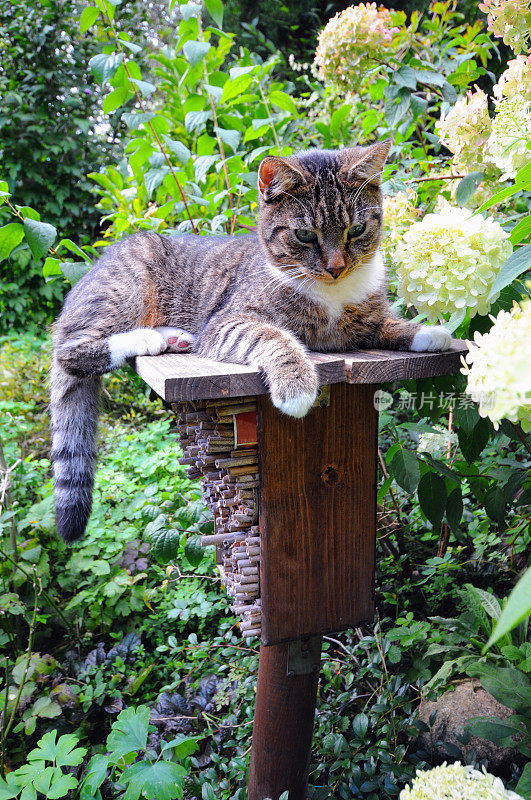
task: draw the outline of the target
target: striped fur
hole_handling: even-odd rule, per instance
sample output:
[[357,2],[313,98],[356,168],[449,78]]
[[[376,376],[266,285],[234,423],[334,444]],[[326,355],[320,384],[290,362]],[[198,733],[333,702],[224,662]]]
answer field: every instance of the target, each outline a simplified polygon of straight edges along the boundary
[[[51,399],[57,528],[68,542],[82,534],[90,512],[95,459],[96,422],[100,375],[120,365],[128,355],[156,354],[167,349],[193,348],[199,355],[254,365],[262,370],[274,404],[282,411],[296,417],[304,416],[314,402],[318,388],[316,373],[307,355],[308,350],[328,351],[374,347],[398,349],[447,349],[450,337],[440,329],[427,329],[393,316],[386,297],[384,264],[379,250],[382,214],[379,178],[390,145],[385,143],[341,151],[311,151],[287,158],[265,158],[259,169],[259,210],[257,234],[229,237],[163,236],[153,233],[138,233],[108,248],[88,274],[71,290],[54,328],[54,352]],[[315,242],[300,242],[295,230],[315,231]],[[361,234],[348,238],[348,228],[365,226]]]

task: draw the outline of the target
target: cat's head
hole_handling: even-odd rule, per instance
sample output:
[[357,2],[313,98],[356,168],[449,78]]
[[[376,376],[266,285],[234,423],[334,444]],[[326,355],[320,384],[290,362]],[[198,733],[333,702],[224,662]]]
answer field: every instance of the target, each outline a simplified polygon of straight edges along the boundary
[[312,150],[287,157],[266,157],[260,164],[258,175],[259,208],[258,229],[260,240],[269,262],[296,282],[307,278],[327,284],[335,284],[371,259],[380,245],[382,214],[380,185],[381,175],[391,144],[390,140],[368,146],[359,146],[337,151]]

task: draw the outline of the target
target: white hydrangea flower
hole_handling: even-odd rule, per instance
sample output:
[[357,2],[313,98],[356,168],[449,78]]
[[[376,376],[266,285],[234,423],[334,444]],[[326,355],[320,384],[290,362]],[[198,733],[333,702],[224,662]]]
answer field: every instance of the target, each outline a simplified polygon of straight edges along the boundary
[[514,178],[518,170],[531,161],[531,102],[523,100],[520,96],[516,96],[498,103],[495,116],[492,122],[492,129],[487,145],[490,159],[502,172],[502,179]]
[[518,96],[524,100],[531,101],[531,55],[526,56],[520,55],[514,59],[510,60],[507,65],[507,69],[503,72],[493,89],[494,95],[498,101],[505,99],[511,99]]
[[384,247],[387,239],[394,243],[400,239],[409,226],[419,217],[421,213],[420,209],[416,208],[417,196],[416,192],[409,188],[404,192],[402,191],[393,196],[385,196],[383,202],[383,225],[387,235],[384,241]]
[[399,796],[399,800],[524,800],[519,794],[505,788],[501,779],[486,772],[477,770],[469,765],[465,766],[456,761],[453,765],[444,764],[424,772],[419,770],[411,786],[404,787]]
[[471,316],[488,313],[491,303],[498,295],[488,299],[495,278],[500,268],[512,252],[509,236],[497,222],[490,218],[486,219],[479,215],[473,216],[469,210],[448,205],[438,213],[430,213],[410,227],[396,247],[395,252],[399,293],[420,312],[425,313],[429,321],[434,323],[459,310],[468,308]]
[[474,333],[474,343],[466,357],[466,362],[462,372],[468,376],[467,392],[479,405],[479,413],[484,417],[489,417],[497,429],[500,419],[506,418],[516,423],[520,422],[526,432],[531,430],[531,368],[529,360],[528,344],[531,340],[531,300],[525,300],[520,307],[516,303],[511,312],[501,311],[493,321],[493,327],[485,334]]
[[476,87],[475,93],[470,91],[451,108],[447,115],[442,114],[436,126],[436,130],[441,142],[455,155],[455,163],[470,170],[479,170],[483,163],[483,153],[491,131],[491,121],[488,111],[488,98],[484,92]]
[[529,0],[486,0],[478,4],[480,9],[488,15],[487,20],[489,31],[493,32],[495,36],[502,37],[504,42],[517,54],[527,51],[531,35],[531,4]]
[[417,450],[418,453],[427,452],[437,459],[444,456],[448,453],[448,448],[457,443],[458,437],[456,433],[449,431],[442,426],[438,425],[433,425],[437,432],[425,432],[420,435]]

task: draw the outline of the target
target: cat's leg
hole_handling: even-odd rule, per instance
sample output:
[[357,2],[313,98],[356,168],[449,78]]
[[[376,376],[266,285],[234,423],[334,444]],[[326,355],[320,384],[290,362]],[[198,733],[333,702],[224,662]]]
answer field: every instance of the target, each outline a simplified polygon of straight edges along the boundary
[[161,327],[156,329],[150,328],[140,328],[107,336],[92,332],[80,332],[57,344],[55,354],[58,363],[67,373],[80,377],[103,374],[123,365],[128,357],[148,355],[157,355],[168,350],[175,352],[186,352],[191,349],[195,336],[181,328]]
[[318,382],[316,371],[303,346],[291,333],[252,315],[243,314],[239,315],[233,314],[224,318],[213,318],[201,332],[194,350],[200,355],[218,360],[229,361],[251,365],[262,371],[271,394],[272,403],[281,411],[291,416],[299,418],[304,416],[312,406],[317,396]]
[[387,317],[382,321],[378,334],[377,347],[384,349],[400,350],[418,352],[440,352],[450,349],[452,339],[450,333],[442,325],[424,325],[393,317]]

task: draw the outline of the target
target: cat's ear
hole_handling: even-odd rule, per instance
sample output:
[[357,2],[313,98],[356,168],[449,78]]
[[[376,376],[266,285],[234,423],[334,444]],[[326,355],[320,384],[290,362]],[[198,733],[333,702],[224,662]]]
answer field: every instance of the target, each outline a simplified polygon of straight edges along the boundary
[[340,176],[346,183],[357,183],[361,180],[368,184],[379,185],[381,181],[382,171],[389,153],[392,143],[392,139],[388,139],[382,142],[378,142],[373,145],[350,148],[340,151],[340,157],[343,161],[343,165],[340,170]]
[[304,186],[307,182],[305,176],[300,168],[290,159],[275,157],[265,157],[260,164],[258,172],[258,190],[262,197],[266,202],[274,199],[284,192],[290,192]]

